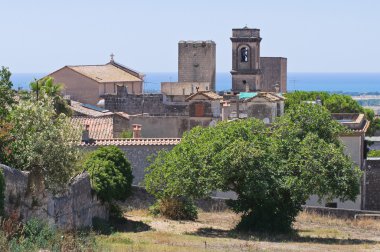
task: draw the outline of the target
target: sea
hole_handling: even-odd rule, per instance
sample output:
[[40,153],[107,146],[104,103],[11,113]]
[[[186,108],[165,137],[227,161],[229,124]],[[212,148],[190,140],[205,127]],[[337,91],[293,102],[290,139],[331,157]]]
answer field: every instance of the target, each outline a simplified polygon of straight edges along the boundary
[[[288,72],[287,81],[288,92],[297,90],[308,91],[325,91],[335,93],[343,93],[351,95],[369,94],[380,95],[380,73],[306,73]],[[144,88],[145,92],[159,92],[161,82],[177,82],[177,72],[148,72],[145,77]],[[47,74],[45,73],[14,73],[11,78],[15,89],[29,89],[29,85],[33,80],[41,78]],[[217,91],[227,91],[231,89],[231,77],[230,73],[221,72],[216,74],[216,87]]]

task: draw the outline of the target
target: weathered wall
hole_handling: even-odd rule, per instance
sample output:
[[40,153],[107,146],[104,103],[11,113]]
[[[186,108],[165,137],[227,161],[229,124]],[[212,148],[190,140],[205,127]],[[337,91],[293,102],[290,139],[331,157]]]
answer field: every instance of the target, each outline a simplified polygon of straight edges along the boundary
[[280,57],[260,57],[262,75],[261,82],[261,90],[269,92],[275,92],[276,90],[274,86],[276,83],[280,84],[280,93],[287,92],[287,59]]
[[[149,163],[147,159],[149,156],[157,154],[158,151],[163,150],[170,150],[175,146],[171,145],[131,145],[127,146],[118,146],[125,154],[128,160],[130,161],[134,178],[133,181],[133,185],[139,185],[143,182],[145,172],[145,168],[149,166]],[[93,151],[100,147],[98,146],[82,146],[81,148],[86,151]]]
[[210,90],[215,90],[216,66],[216,46],[215,42],[211,41],[180,41],[178,44],[178,82],[206,82],[210,83]]
[[99,88],[99,83],[76,72],[68,67],[65,67],[61,69],[49,75],[49,76],[54,78],[55,82],[63,84],[63,89],[62,93],[65,95],[70,95],[71,99],[82,103],[86,103],[96,105],[100,98]]
[[341,136],[339,137],[342,142],[343,142],[344,146],[344,153],[350,157],[361,170],[363,167],[363,152],[364,136],[358,135],[348,135],[346,136]]
[[371,158],[373,159],[368,158],[370,159],[367,159],[367,166],[364,172],[363,184],[362,188],[364,193],[363,200],[363,205],[365,210],[369,210],[380,211],[380,159],[376,158]]
[[189,117],[173,116],[130,116],[129,121],[129,125],[138,124],[142,124],[142,129],[141,136],[145,138],[177,138],[182,137],[183,133],[190,129]]
[[131,95],[123,93],[125,94],[111,95],[104,95],[103,97],[105,101],[105,109],[109,110],[113,112],[125,112],[132,115],[139,114],[147,113],[157,115],[186,115],[188,114],[186,105],[168,105],[163,103],[163,94],[151,94]]
[[108,219],[108,210],[107,206],[102,204],[92,192],[89,175],[85,172],[73,178],[66,191],[58,195],[54,195],[50,192],[46,190],[36,191],[33,192],[29,187],[31,183],[31,178],[30,173],[17,170],[0,164],[0,168],[3,172],[6,184],[5,189],[5,213],[9,215],[16,212],[22,221],[26,221],[32,218],[36,218],[44,220],[60,229],[74,229],[91,226],[93,217]]
[[208,82],[162,82],[161,85],[161,93],[171,96],[171,95],[180,96],[188,96],[197,92],[197,87],[199,88],[198,91],[208,91],[210,88],[210,83]]

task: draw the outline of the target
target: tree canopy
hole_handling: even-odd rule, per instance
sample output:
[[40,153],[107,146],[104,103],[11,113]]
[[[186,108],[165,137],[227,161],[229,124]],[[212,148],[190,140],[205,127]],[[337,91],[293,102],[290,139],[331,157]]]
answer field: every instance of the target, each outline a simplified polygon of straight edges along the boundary
[[52,98],[45,97],[38,101],[30,99],[26,100],[21,100],[11,109],[8,120],[12,126],[10,133],[13,139],[7,146],[9,150],[8,164],[16,168],[29,171],[42,177],[47,187],[54,190],[61,188],[66,183],[73,174],[78,152],[75,145],[80,141],[80,134],[79,130],[73,127],[68,117],[63,114],[57,114],[54,109]]
[[214,127],[202,128],[198,127],[185,134],[180,143],[169,152],[160,152],[147,171],[145,181],[147,190],[159,199],[186,197],[191,199],[207,197],[215,190],[232,191],[238,195],[237,199],[229,201],[229,206],[236,212],[242,213],[242,219],[239,228],[247,229],[277,231],[284,231],[289,230],[296,215],[310,195],[316,194],[323,198],[330,198],[337,197],[343,200],[354,200],[359,191],[360,171],[343,152],[343,146],[337,136],[344,130],[337,121],[332,120],[329,111],[323,107],[307,104],[302,104],[288,109],[287,113],[270,128],[260,121],[255,119],[239,120],[231,122],[221,122]]
[[53,78],[51,77],[46,77],[39,80],[35,80],[35,81],[30,83],[31,92],[31,96],[30,98],[38,100],[39,99],[43,99],[46,97],[50,97],[53,101],[53,105],[55,110],[57,114],[63,113],[67,115],[67,116],[71,116],[72,112],[67,103],[63,98],[61,95],[61,91],[63,90],[63,84],[59,83],[55,83]]
[[380,128],[380,119],[375,118],[375,114],[373,110],[368,108],[363,107],[349,95],[337,94],[333,94],[326,92],[319,92],[313,91],[309,92],[305,91],[296,91],[294,92],[286,93],[285,108],[286,109],[290,108],[291,106],[298,105],[306,101],[316,101],[317,98],[320,98],[323,106],[327,108],[331,113],[364,113],[366,117],[371,123],[367,133],[369,135],[373,135],[376,130]]

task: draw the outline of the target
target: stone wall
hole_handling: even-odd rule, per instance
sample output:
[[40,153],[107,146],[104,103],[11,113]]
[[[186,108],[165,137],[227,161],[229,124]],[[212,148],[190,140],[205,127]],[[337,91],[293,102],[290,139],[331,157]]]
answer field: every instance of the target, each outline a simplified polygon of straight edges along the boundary
[[17,170],[0,164],[0,168],[4,174],[5,182],[5,194],[4,205],[5,214],[9,215],[15,212],[20,218],[24,222],[32,218],[41,219],[47,221],[50,225],[54,225],[58,228],[68,230],[91,226],[93,217],[108,219],[108,209],[106,205],[102,204],[92,192],[89,175],[85,172],[73,178],[65,192],[58,195],[54,195],[50,192],[46,190],[34,191],[30,190],[31,178],[30,173]]
[[276,83],[280,84],[280,92],[287,92],[287,59],[280,57],[261,57],[260,62],[262,74],[261,83],[261,91],[275,92],[276,91],[274,86]]
[[145,138],[178,138],[182,137],[183,133],[190,129],[189,117],[177,116],[129,116],[129,125],[138,124],[142,125],[141,136]]
[[[145,173],[145,168],[149,166],[148,156],[155,155],[161,150],[171,150],[175,145],[128,145],[126,146],[118,146],[125,154],[127,158],[130,162],[132,167],[132,172],[134,177],[132,185],[140,185],[143,181]],[[82,146],[82,149],[86,151],[93,151],[102,146]]]
[[380,211],[380,159],[369,159],[371,158],[367,159],[367,165],[364,172],[363,183],[363,184],[362,188],[364,192],[363,197],[363,205],[365,210],[367,210]]
[[180,41],[178,44],[178,82],[206,82],[210,83],[209,89],[213,91],[215,90],[216,66],[216,46],[215,42],[211,41]]
[[119,93],[115,95],[110,94],[102,96],[105,101],[105,109],[109,110],[113,112],[125,112],[131,115],[147,113],[153,115],[181,115],[183,116],[188,115],[187,105],[182,105],[164,104],[163,94],[150,94],[132,95],[124,93]]

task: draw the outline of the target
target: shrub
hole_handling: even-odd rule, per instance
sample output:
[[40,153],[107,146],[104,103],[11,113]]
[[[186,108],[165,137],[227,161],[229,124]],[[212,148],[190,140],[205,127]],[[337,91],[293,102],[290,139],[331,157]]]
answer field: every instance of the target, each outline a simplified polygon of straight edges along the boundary
[[84,169],[89,172],[93,189],[97,192],[97,194],[103,201],[110,202],[114,200],[124,200],[131,194],[131,186],[133,178],[130,162],[125,157],[124,153],[118,148],[114,146],[109,146],[107,147],[102,147],[90,154],[88,158],[84,163]]
[[370,150],[368,153],[368,157],[380,157],[380,150]]
[[133,132],[130,130],[126,130],[122,132],[120,136],[122,138],[132,138],[133,136]]
[[153,205],[148,210],[154,215],[161,215],[167,218],[175,220],[193,220],[197,219],[197,213],[198,215],[197,209],[193,201],[186,198],[165,198],[159,200]]

